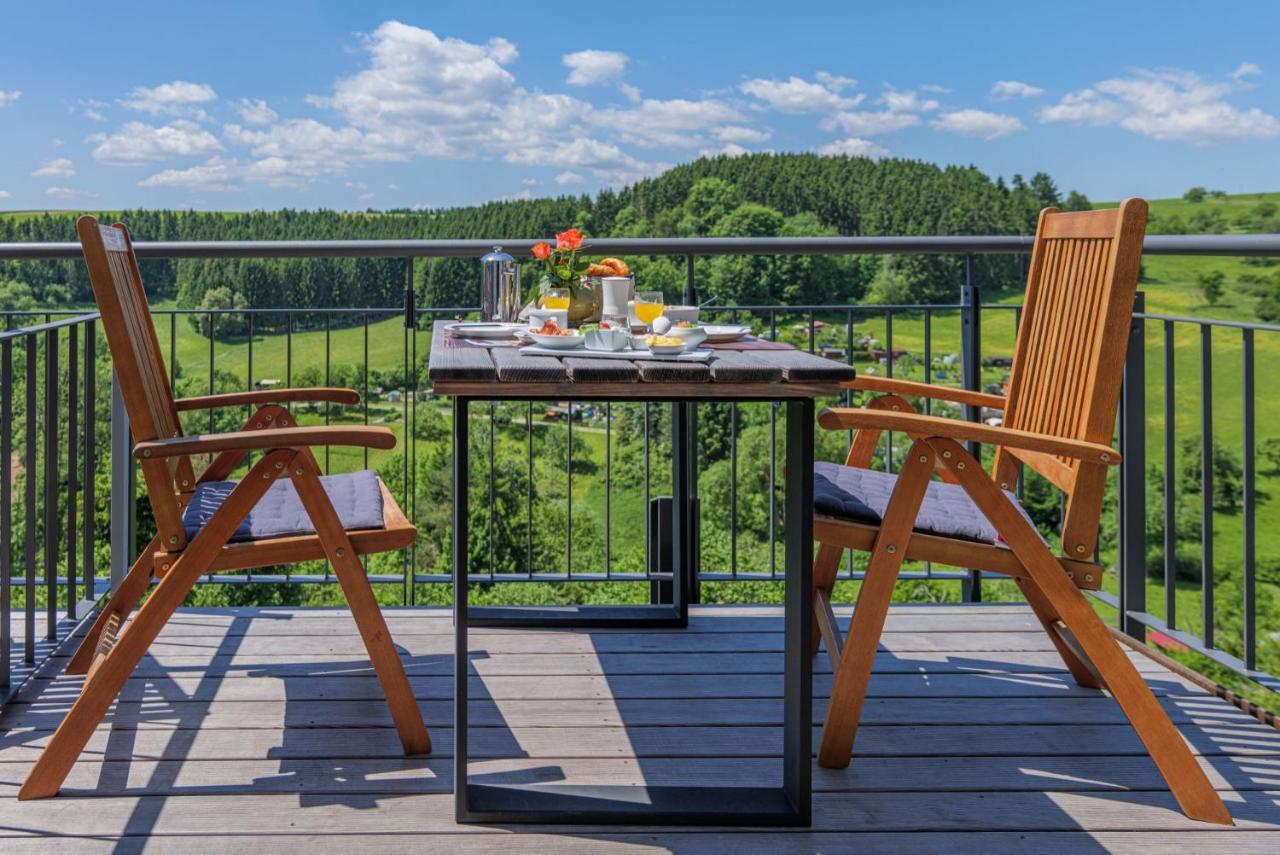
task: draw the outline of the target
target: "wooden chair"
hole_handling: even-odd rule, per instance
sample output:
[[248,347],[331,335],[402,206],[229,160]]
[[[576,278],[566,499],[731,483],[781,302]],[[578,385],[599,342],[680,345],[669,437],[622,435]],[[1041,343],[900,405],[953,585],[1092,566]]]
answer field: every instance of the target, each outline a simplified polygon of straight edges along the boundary
[[[21,799],[50,797],[58,790],[84,746],[154,639],[203,573],[328,559],[344,592],[388,703],[406,755],[430,752],[430,740],[403,667],[358,556],[407,547],[417,535],[380,479],[370,471],[322,478],[311,448],[321,444],[386,449],[394,448],[395,436],[386,428],[361,426],[299,427],[282,403],[301,400],[356,404],[359,395],[348,389],[302,388],[215,395],[174,401],[127,229],[121,223],[108,228],[87,215],[78,219],[77,228],[120,386],[158,531],[106,604],[66,670],[87,675],[81,693],[47,745],[18,794]],[[248,404],[259,408],[238,433],[182,436],[178,412]],[[263,453],[241,481],[226,480],[253,450]],[[198,480],[193,474],[192,455],[216,455]],[[160,581],[130,621],[129,614],[157,576]]]
[[[1098,589],[1103,574],[1094,554],[1107,472],[1121,457],[1111,446],[1147,215],[1146,202],[1130,198],[1117,209],[1075,213],[1047,209],[1040,215],[1007,397],[892,379],[861,376],[850,387],[882,394],[862,409],[828,409],[819,415],[822,428],[856,430],[845,464],[819,463],[815,473],[815,537],[820,543],[814,571],[815,653],[820,639],[832,660],[835,680],[818,753],[821,766],[847,767],[874,659],[900,566],[907,559],[979,569],[1013,577],[1078,685],[1107,689],[1121,707],[1189,818],[1231,825],[1227,809],[1151,691],[1079,589]],[[1011,492],[1024,464],[1058,486],[1067,496],[1060,557],[1053,553]],[[847,638],[842,639],[829,601],[841,558],[847,548],[871,553]],[[930,398],[1004,411],[999,427],[917,414],[907,397]],[[898,476],[868,469],[882,431],[901,431],[914,441]],[[972,441],[997,447],[991,476],[962,443]]]

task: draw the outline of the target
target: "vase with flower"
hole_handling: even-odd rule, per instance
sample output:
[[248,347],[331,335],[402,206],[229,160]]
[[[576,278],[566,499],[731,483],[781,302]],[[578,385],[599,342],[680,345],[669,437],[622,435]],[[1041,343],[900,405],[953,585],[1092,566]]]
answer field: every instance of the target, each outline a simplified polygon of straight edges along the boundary
[[593,320],[598,313],[597,295],[586,275],[590,264],[578,254],[584,247],[585,237],[579,229],[571,228],[557,234],[554,248],[548,242],[538,242],[532,249],[533,257],[544,265],[538,279],[540,302],[550,295],[559,295],[562,288],[569,293],[568,320],[572,326]]

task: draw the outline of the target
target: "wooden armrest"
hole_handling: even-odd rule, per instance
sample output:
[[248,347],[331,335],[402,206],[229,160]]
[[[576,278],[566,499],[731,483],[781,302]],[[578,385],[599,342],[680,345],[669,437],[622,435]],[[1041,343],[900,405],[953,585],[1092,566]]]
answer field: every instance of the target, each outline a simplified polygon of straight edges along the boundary
[[1005,398],[1001,396],[951,387],[877,376],[860,375],[856,378],[842,383],[844,387],[858,390],[888,393],[927,398],[994,409],[1003,410],[1005,406]]
[[177,399],[174,404],[179,412],[242,405],[257,405],[292,402],[326,402],[351,405],[359,404],[359,394],[353,389],[331,387],[292,387],[266,390],[227,393]]
[[396,441],[395,434],[387,428],[378,426],[322,426],[288,427],[266,430],[241,431],[221,434],[187,436],[141,442],[134,447],[134,456],[141,459],[152,459],[240,450],[288,448],[300,448],[318,445],[331,445],[387,449],[394,448]]
[[818,424],[825,429],[857,429],[866,428],[902,432],[921,437],[939,436],[962,441],[970,441],[1080,459],[1085,462],[1117,465],[1121,458],[1119,452],[1105,445],[1002,427],[994,427],[984,424],[919,414],[867,409],[837,408],[826,408],[819,415]]

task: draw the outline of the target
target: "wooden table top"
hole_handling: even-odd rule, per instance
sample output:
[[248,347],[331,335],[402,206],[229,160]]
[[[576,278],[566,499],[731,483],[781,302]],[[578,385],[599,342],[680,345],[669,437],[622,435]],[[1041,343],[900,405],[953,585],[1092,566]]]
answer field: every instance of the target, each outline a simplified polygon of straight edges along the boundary
[[576,356],[530,355],[510,346],[485,347],[451,340],[443,328],[447,321],[437,321],[433,328],[428,373],[437,393],[450,396],[530,398],[691,398],[775,399],[832,396],[840,393],[840,383],[856,376],[853,367],[798,350],[716,350],[708,362],[682,362],[647,359],[606,359]]

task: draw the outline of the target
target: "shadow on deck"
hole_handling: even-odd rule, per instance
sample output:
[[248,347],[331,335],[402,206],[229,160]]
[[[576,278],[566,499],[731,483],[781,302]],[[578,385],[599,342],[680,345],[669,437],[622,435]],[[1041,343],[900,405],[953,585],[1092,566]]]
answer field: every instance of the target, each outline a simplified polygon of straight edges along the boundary
[[[272,609],[184,610],[174,617],[93,738],[58,799],[19,803],[13,795],[79,689],[79,677],[36,678],[0,716],[0,835],[30,851],[316,851],[372,847],[382,851],[597,851],[1113,851],[1134,848],[1280,851],[1280,734],[1135,653],[1135,661],[1203,763],[1238,822],[1231,830],[1186,821],[1116,705],[1102,693],[1075,687],[1029,610],[1017,605],[895,606],[887,626],[850,769],[815,769],[814,828],[787,830],[456,826],[452,818],[452,624],[445,610],[389,610],[387,616],[437,748],[430,758],[404,758],[354,625],[345,611]],[[777,608],[696,608],[688,630],[650,631],[488,629],[471,631],[471,781],[484,783],[658,785],[777,785],[781,772],[782,620]],[[832,679],[824,656],[815,661],[815,745]]]

